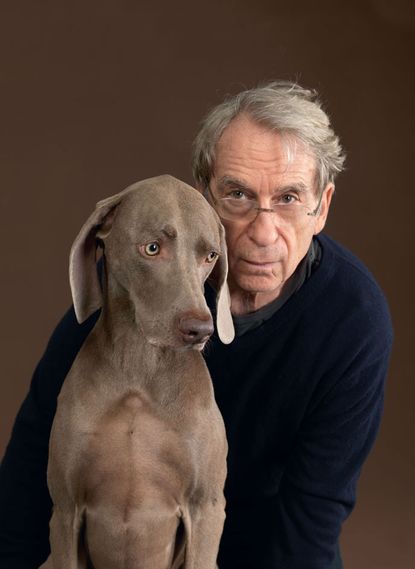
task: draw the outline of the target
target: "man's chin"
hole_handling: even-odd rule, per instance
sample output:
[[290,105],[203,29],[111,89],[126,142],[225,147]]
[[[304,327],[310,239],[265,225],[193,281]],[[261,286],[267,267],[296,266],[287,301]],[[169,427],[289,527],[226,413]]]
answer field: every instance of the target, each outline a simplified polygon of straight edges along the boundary
[[237,288],[244,292],[252,294],[261,293],[268,293],[272,294],[274,291],[277,297],[282,286],[281,280],[269,275],[241,275],[235,282]]

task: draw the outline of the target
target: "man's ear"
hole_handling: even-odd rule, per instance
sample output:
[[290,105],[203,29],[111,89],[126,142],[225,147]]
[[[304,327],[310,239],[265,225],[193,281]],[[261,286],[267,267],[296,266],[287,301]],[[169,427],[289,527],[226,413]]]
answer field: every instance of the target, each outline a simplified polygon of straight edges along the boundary
[[331,182],[327,184],[326,189],[324,189],[319,212],[316,217],[316,222],[314,231],[314,235],[316,235],[322,231],[325,225],[329,211],[331,202],[334,192],[335,188],[334,184]]

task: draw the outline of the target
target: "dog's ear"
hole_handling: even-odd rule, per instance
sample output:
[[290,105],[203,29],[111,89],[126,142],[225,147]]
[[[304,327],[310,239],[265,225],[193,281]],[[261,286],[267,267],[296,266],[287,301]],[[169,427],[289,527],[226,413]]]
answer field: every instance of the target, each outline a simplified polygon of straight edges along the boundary
[[83,322],[92,314],[102,306],[102,293],[96,267],[96,250],[99,239],[104,239],[110,233],[115,215],[116,209],[122,199],[124,191],[97,203],[94,211],[82,227],[72,246],[70,254],[69,273],[71,291],[76,317],[79,323]]
[[222,253],[219,258],[214,268],[214,273],[215,287],[217,292],[216,301],[216,323],[218,335],[223,343],[228,344],[233,341],[235,334],[233,322],[230,307],[230,298],[229,289],[227,283],[228,268],[227,253],[227,249],[225,237],[225,231],[223,226],[219,221],[220,239],[221,249]]

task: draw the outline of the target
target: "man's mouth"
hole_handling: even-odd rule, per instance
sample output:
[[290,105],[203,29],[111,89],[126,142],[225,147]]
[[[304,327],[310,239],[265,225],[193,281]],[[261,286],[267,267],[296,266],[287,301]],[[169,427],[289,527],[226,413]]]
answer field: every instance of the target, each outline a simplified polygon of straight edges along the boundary
[[275,265],[277,261],[260,261],[254,260],[256,261],[246,259],[242,259],[242,261],[254,267],[263,268],[269,268]]

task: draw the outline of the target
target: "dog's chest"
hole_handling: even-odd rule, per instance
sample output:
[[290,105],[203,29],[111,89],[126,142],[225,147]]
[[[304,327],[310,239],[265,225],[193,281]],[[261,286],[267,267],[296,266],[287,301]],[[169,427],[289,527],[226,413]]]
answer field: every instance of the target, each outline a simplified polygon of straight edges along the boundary
[[107,502],[123,503],[127,500],[131,502],[141,502],[144,495],[148,497],[152,495],[180,496],[186,488],[193,485],[200,462],[200,453],[204,451],[196,441],[198,433],[181,429],[179,424],[138,393],[131,393],[122,397],[107,409],[98,419],[92,429],[83,434],[84,442],[79,477],[89,504],[97,503],[104,497]]

